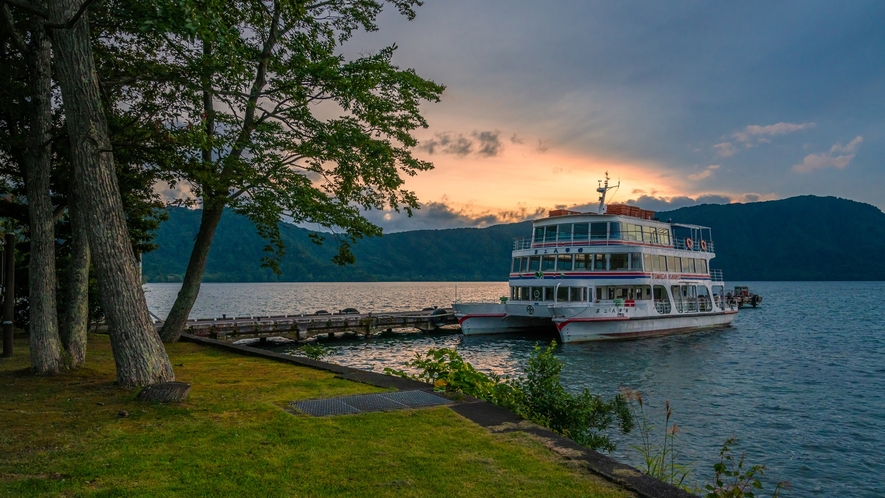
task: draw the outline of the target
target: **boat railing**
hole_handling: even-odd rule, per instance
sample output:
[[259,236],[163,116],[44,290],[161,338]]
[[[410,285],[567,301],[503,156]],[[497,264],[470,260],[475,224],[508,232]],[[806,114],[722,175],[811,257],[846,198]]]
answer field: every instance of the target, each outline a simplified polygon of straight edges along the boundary
[[[630,238],[623,237],[619,238],[609,238],[574,240],[564,240],[540,242],[535,242],[532,237],[514,238],[513,246],[513,250],[521,250],[535,248],[587,246],[592,245],[607,245],[610,243],[620,245],[624,242],[643,242]],[[714,246],[712,241],[705,242],[706,251],[699,242],[694,242],[691,249],[689,249],[684,239],[677,239],[671,244],[649,243],[653,245],[663,247],[671,247],[683,250],[689,250],[697,252],[714,252]]]
[[674,246],[676,249],[700,252],[708,252],[712,253],[715,252],[713,241],[703,241],[703,243],[699,240],[692,240],[691,247],[689,248],[688,239],[674,239]]
[[532,238],[527,237],[525,238],[520,238],[514,239],[513,250],[530,249],[532,246]]
[[712,281],[715,282],[724,282],[723,271],[720,269],[711,269],[710,272],[710,276]]
[[669,299],[656,299],[654,303],[656,309],[658,313],[663,314],[669,314],[671,311],[671,305]]

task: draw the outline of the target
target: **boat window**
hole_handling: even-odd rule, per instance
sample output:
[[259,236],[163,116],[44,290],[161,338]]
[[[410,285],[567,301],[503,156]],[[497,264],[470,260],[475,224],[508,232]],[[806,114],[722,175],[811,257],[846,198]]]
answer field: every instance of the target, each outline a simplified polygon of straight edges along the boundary
[[543,288],[541,287],[531,287],[531,299],[529,300],[538,301],[542,300],[543,296]]
[[697,273],[708,274],[707,267],[707,261],[704,259],[696,259],[696,269]]
[[682,285],[681,289],[683,293],[683,307],[686,312],[694,312],[698,311],[697,300],[696,287],[692,285]]
[[642,255],[638,253],[634,253],[630,255],[630,270],[642,270]]
[[667,266],[666,265],[666,257],[661,255],[650,255],[651,263],[651,271],[660,272],[666,271]]
[[644,264],[645,271],[649,272],[653,271],[652,255],[648,254],[644,254],[643,256]]
[[671,311],[671,304],[670,299],[665,287],[660,285],[655,285],[653,289],[653,297],[656,310],[662,314],[669,314]]
[[536,243],[541,243],[543,242],[544,232],[544,228],[542,227],[535,227],[534,234],[534,238],[533,242]]
[[681,258],[673,256],[667,257],[668,267],[670,272],[682,272]]
[[571,271],[573,266],[572,261],[572,255],[568,254],[560,254],[557,259],[557,263],[556,270],[559,271]]
[[573,240],[577,242],[578,241],[587,241],[589,237],[588,238],[588,233],[589,225],[586,223],[579,224],[575,224],[573,230]]
[[559,286],[557,290],[557,302],[569,302],[569,287]]
[[622,236],[623,240],[632,241],[642,241],[642,226],[631,223],[621,223],[623,231]]
[[590,254],[574,254],[574,269],[579,270],[586,269],[591,267],[592,255]]
[[594,254],[594,262],[593,266],[595,270],[606,270],[605,254]]
[[724,286],[722,285],[715,285],[712,287],[713,295],[713,299],[721,309],[725,307],[724,299],[725,297]]
[[510,299],[511,301],[518,300],[518,287],[511,287],[510,290]]
[[684,312],[683,302],[683,298],[679,284],[671,286],[671,291],[673,296],[675,307],[677,312],[682,313]]
[[698,308],[699,311],[712,311],[712,303],[708,289],[704,286],[698,285],[696,289]]
[[521,300],[526,301],[530,301],[532,300],[531,291],[531,287],[521,287],[521,295],[520,293]]
[[587,288],[577,287],[569,287],[569,301],[573,302],[577,302],[586,301],[583,297],[583,291],[585,292]]
[[542,258],[541,271],[551,271],[555,269],[556,255],[544,255]]
[[671,245],[670,234],[670,230],[667,228],[658,228],[658,239],[660,244],[669,246]]
[[618,240],[622,239],[621,230],[621,223],[617,222],[611,222],[609,229],[609,238],[612,240]]
[[693,258],[682,258],[682,262],[683,272],[688,273],[695,273],[695,262]]
[[528,271],[535,272],[539,270],[540,268],[540,256],[530,256],[528,259]]
[[610,270],[624,270],[628,269],[628,254],[610,254]]
[[659,241],[657,228],[648,226],[642,226],[643,237],[643,241],[648,243],[657,244]]
[[572,224],[563,224],[559,225],[558,232],[558,241],[571,241]]
[[590,236],[591,240],[605,240],[608,234],[607,230],[608,222],[594,222],[590,224]]
[[604,295],[606,299],[611,300],[615,299],[616,297],[615,287],[613,286],[608,286],[603,288],[604,290],[603,297]]
[[522,258],[518,257],[514,258],[513,257],[511,272],[519,272]]
[[544,287],[544,300],[547,301],[554,301],[555,289],[554,287]]
[[547,243],[556,241],[557,227],[556,225],[547,225],[545,228],[545,242]]

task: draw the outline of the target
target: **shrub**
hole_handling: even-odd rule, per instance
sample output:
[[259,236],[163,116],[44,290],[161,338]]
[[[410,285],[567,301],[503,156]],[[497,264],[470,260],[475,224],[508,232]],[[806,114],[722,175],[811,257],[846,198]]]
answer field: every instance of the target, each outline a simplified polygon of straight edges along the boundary
[[507,408],[526,418],[551,429],[589,448],[613,451],[615,447],[606,432],[617,426],[624,434],[633,429],[633,418],[625,399],[619,394],[609,401],[584,389],[580,394],[569,393],[562,385],[560,379],[562,364],[553,354],[555,342],[544,350],[537,343],[530,358],[523,378],[512,378],[479,372],[453,349],[431,349],[423,356],[419,353],[406,365],[421,370],[418,374],[410,375],[402,371],[386,368],[385,373],[432,383],[437,389],[474,396]]

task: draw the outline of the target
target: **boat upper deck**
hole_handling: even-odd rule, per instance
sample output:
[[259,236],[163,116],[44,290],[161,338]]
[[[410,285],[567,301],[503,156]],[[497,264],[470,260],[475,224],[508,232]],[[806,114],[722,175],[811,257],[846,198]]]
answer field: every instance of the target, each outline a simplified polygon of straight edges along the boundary
[[696,225],[662,222],[652,217],[655,213],[630,206],[610,205],[606,214],[584,213],[562,210],[551,211],[548,218],[537,220],[533,223],[533,233],[531,237],[514,239],[513,250],[533,249],[552,247],[623,245],[652,246],[692,251],[714,252],[714,243],[710,228]]

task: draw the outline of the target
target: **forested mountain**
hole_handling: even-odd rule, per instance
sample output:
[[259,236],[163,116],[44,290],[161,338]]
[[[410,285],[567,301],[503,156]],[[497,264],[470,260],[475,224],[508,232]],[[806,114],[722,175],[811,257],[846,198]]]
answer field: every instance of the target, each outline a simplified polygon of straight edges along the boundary
[[[711,227],[717,253],[711,267],[724,269],[726,280],[885,280],[885,260],[872,257],[885,247],[885,215],[874,206],[832,197],[801,196],[783,200],[742,204],[694,206],[656,214],[660,219]],[[353,250],[358,263],[343,268],[330,263],[336,245],[327,234],[326,246],[318,246],[309,241],[309,230],[286,224],[281,225],[287,253],[280,265],[281,276],[259,266],[266,242],[257,236],[255,229],[248,220],[228,211],[219,225],[206,268],[205,281],[503,281],[507,279],[513,239],[530,236],[532,222],[498,225],[481,229],[469,228],[402,232],[358,241]],[[157,233],[158,250],[144,255],[143,274],[149,282],[181,281],[200,220],[200,212],[174,207]]]

